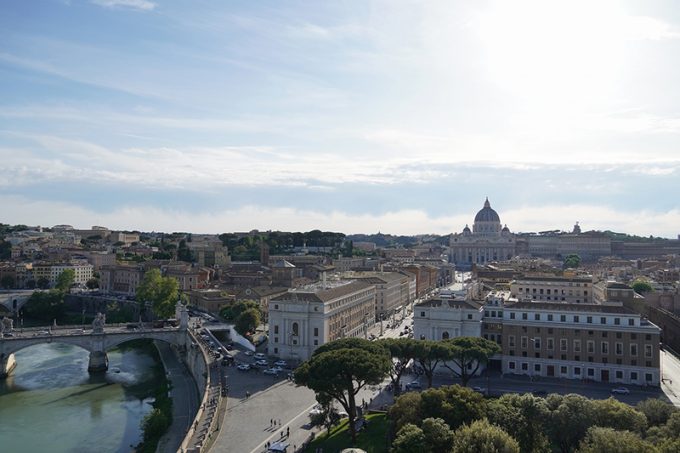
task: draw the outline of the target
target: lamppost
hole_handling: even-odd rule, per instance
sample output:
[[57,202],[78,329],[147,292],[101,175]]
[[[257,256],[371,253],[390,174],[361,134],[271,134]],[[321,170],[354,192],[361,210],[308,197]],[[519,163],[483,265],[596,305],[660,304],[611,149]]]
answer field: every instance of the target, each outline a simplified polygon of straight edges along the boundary
[[383,322],[384,314],[382,313],[380,313],[380,336],[384,335],[383,334]]

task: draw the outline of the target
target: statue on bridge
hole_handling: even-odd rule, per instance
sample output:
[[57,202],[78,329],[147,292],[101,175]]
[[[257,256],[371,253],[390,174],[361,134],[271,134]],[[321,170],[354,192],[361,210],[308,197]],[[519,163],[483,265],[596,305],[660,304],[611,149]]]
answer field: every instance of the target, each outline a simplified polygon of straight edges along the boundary
[[9,333],[13,331],[13,319],[11,318],[3,317],[0,321],[0,334]]
[[103,333],[104,331],[105,319],[105,315],[100,312],[99,311],[93,321],[92,326],[92,332],[95,333]]

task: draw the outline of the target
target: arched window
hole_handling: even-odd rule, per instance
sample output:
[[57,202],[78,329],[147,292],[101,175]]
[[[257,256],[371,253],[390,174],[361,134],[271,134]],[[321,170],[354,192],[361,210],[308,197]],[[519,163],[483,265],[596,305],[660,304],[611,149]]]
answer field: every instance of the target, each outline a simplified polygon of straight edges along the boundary
[[292,333],[294,336],[298,336],[299,334],[299,327],[297,322],[294,322],[292,325]]
[[450,336],[449,335],[448,331],[446,331],[442,333],[442,339],[444,340],[449,339]]

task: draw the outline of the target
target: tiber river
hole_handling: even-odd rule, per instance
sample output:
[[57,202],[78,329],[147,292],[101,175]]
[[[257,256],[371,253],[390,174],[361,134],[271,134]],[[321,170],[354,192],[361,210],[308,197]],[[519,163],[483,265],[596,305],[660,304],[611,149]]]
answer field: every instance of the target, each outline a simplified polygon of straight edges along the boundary
[[60,344],[43,344],[30,347],[16,353],[17,367],[9,377],[0,381],[0,452],[100,452],[129,452],[141,439],[140,422],[151,409],[153,382],[161,377],[163,372],[149,348],[137,345],[109,351],[109,372],[91,375],[87,371],[89,352],[75,346]]

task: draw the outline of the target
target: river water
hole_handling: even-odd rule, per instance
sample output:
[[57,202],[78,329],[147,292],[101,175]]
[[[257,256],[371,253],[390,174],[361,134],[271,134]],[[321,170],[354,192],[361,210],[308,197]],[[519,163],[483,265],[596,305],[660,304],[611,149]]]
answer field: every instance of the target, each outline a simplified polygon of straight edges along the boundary
[[136,346],[109,351],[109,372],[91,375],[87,371],[89,352],[75,346],[60,344],[41,344],[24,349],[15,354],[17,366],[9,377],[0,381],[0,452],[99,452],[128,452],[141,441],[140,421],[151,409],[153,387],[162,372],[149,348]]

